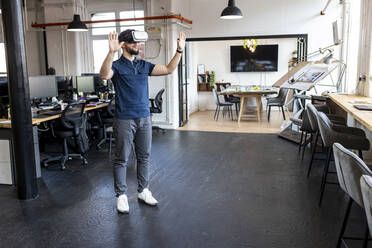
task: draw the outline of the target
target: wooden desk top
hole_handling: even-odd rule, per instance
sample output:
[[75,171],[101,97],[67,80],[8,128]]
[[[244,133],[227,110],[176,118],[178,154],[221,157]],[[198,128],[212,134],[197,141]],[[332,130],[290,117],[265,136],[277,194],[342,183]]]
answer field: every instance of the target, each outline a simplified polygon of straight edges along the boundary
[[354,104],[371,105],[372,107],[372,104],[366,103],[353,103],[353,101],[359,101],[372,102],[372,97],[368,97],[357,95],[349,95],[333,94],[329,94],[330,99],[348,113],[352,115],[354,119],[358,121],[367,128],[372,131],[372,111],[360,110],[359,110],[352,105]]
[[[61,115],[59,114],[55,115],[54,115],[43,118],[32,118],[32,125],[38,125],[43,122],[45,122],[51,120],[60,118]],[[99,105],[90,107],[85,107],[84,112],[85,112],[101,108],[109,106],[108,105],[108,103],[107,103]],[[11,124],[9,123],[0,123],[0,128],[11,128]],[[7,119],[0,119],[0,122],[5,121],[7,121]]]

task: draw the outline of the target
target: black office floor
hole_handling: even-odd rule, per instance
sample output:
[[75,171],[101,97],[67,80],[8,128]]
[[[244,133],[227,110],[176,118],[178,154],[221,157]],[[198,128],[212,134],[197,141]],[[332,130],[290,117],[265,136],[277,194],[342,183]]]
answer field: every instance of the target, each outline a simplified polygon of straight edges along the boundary
[[[117,214],[116,201],[113,191],[112,169],[106,151],[90,151],[88,155],[89,167],[82,168],[79,161],[69,161],[67,171],[61,171],[56,168],[42,169],[43,177],[40,181],[40,196],[34,201],[18,201],[15,187],[0,186],[0,247],[162,247],[191,248],[200,247],[299,248],[312,247],[323,248],[336,246],[336,240],[347,203],[347,199],[338,187],[333,185],[327,186],[322,208],[317,208],[318,193],[322,166],[320,162],[315,163],[313,172],[310,179],[306,179],[305,173],[309,157],[308,153],[303,164],[297,156],[297,146],[272,134],[251,134],[168,131],[164,133],[154,133],[152,160],[152,179],[150,188],[159,202],[159,206],[155,208],[146,206],[137,201],[136,188],[136,173],[134,164],[128,167],[128,176],[130,215]],[[364,228],[364,212],[357,207],[353,207],[347,233],[356,236],[362,236]],[[349,247],[361,247],[361,242],[353,242]]]

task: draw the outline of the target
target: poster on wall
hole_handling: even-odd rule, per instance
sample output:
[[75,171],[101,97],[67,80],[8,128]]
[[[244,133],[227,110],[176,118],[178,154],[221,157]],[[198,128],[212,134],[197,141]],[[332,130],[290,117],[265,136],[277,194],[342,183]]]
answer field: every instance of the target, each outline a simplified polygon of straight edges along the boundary
[[197,67],[197,74],[205,74],[205,65],[203,64],[198,64]]

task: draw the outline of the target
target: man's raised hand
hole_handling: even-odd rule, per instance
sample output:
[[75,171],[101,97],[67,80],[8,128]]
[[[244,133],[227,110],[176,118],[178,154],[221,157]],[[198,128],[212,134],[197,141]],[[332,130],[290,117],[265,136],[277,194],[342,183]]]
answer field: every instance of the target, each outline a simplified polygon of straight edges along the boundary
[[119,43],[118,40],[118,33],[114,31],[115,32],[113,32],[108,35],[109,45],[109,51],[113,53],[117,52],[121,47],[124,42]]

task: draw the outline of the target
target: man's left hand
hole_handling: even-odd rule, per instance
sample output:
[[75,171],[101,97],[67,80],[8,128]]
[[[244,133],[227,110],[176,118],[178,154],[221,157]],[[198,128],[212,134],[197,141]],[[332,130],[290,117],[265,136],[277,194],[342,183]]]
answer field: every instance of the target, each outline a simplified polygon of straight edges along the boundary
[[177,40],[177,50],[183,51],[185,47],[185,45],[186,35],[182,32],[180,32]]

